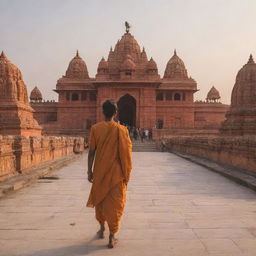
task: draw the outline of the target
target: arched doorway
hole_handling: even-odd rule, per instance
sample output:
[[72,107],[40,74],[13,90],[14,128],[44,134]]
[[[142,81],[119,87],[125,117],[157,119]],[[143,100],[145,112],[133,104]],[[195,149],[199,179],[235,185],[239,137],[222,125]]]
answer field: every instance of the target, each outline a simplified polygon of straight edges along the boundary
[[127,125],[136,127],[136,102],[135,98],[128,94],[126,94],[119,99],[118,104],[118,118],[121,123]]

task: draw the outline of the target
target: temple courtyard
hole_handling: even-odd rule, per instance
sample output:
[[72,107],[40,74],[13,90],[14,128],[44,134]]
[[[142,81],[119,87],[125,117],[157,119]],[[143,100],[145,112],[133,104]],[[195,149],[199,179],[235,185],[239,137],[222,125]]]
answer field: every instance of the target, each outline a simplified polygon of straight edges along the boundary
[[95,236],[98,226],[94,217],[94,210],[85,206],[90,187],[86,177],[87,168],[86,153],[78,160],[53,173],[56,179],[43,179],[31,186],[9,195],[0,200],[0,256],[74,256],[90,255],[147,256],[204,256],[208,255],[219,256],[256,256],[256,193],[200,166],[183,159],[173,154],[157,152],[135,152],[133,156],[134,166],[131,180],[128,187],[127,203],[121,229],[118,235],[119,241],[118,245],[112,250],[106,248],[108,233],[104,240],[97,240]]

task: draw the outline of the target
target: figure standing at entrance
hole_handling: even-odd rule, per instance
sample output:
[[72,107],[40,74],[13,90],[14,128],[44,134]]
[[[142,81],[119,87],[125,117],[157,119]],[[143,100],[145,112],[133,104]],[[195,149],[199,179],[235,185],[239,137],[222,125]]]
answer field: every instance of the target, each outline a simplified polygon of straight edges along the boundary
[[[129,136],[127,128],[115,122],[114,119],[117,113],[117,106],[115,102],[108,100],[103,103],[103,112],[106,120],[93,125],[91,129],[89,141],[88,168],[88,179],[92,184],[91,190],[87,204],[88,207],[95,207],[96,217],[100,225],[100,229],[97,233],[100,238],[104,238],[105,222],[108,224],[110,233],[108,247],[112,249],[117,241],[114,234],[119,230],[120,220],[124,209],[126,198],[126,190],[132,168],[131,153],[132,145]],[[94,163],[93,172],[92,170],[93,162]]]

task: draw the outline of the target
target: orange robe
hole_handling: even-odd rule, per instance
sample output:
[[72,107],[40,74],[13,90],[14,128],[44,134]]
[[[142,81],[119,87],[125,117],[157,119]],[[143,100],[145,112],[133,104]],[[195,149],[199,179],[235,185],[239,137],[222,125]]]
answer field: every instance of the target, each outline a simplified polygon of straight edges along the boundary
[[93,170],[93,182],[87,205],[89,207],[95,207],[96,213],[96,219],[102,224],[106,221],[108,224],[111,234],[115,234],[118,230],[121,217],[124,209],[126,198],[126,187],[129,180],[132,167],[131,158],[131,151],[132,147],[127,128],[113,121],[105,121],[93,125],[91,129],[89,141],[89,149],[96,149],[96,153]]

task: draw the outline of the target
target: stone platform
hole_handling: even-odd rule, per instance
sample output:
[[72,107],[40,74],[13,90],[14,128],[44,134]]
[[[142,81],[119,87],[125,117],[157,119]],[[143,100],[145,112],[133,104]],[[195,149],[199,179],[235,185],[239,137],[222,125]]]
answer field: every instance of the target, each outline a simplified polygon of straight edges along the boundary
[[106,248],[107,240],[95,240],[95,234],[98,228],[94,216],[94,210],[84,206],[91,186],[86,179],[86,154],[79,160],[74,162],[55,173],[59,179],[53,180],[41,180],[36,184],[9,195],[0,200],[0,256],[80,256],[85,255],[160,256],[256,256],[256,193],[200,166],[169,153],[151,152],[133,152],[134,168],[128,190],[127,205],[121,229],[118,235],[120,241],[117,247],[112,250]]

